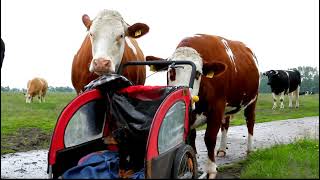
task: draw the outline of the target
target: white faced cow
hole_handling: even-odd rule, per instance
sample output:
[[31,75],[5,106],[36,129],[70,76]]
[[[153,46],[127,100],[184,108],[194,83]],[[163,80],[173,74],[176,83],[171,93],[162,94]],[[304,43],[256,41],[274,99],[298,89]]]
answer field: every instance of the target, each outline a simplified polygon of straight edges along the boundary
[[[208,152],[208,160],[206,166],[206,170],[209,178],[215,178],[217,173],[216,169],[215,156],[214,152],[218,133],[220,128],[222,133],[220,147],[217,152],[220,157],[226,155],[227,141],[227,132],[229,125],[229,121],[232,116],[243,108],[248,130],[248,152],[252,151],[253,131],[255,119],[255,108],[258,95],[259,77],[259,73],[255,56],[250,49],[241,42],[228,40],[224,37],[202,34],[198,34],[192,37],[187,37],[180,42],[172,56],[167,60],[188,60],[194,62],[197,68],[197,73],[193,88],[191,92],[192,96],[199,98],[192,98],[196,101],[192,119],[196,122],[191,122],[193,128],[201,124],[197,122],[206,120],[207,126],[204,139]],[[191,71],[191,67],[186,65],[182,67],[180,66],[168,68],[168,85],[179,85],[188,86]],[[191,132],[191,145],[195,148],[195,140],[196,132],[194,128]],[[146,56],[147,61],[162,59],[152,56]],[[156,70],[164,67],[154,66]]]
[[[78,94],[84,90],[84,86],[101,75],[116,72],[121,63],[125,63],[129,61],[145,61],[144,55],[135,38],[139,38],[149,32],[149,28],[146,24],[140,23],[136,23],[130,26],[130,25],[126,23],[120,13],[114,10],[108,10],[106,9],[99,12],[95,18],[91,20],[89,16],[85,14],[82,16],[82,20],[88,31],[88,33],[76,55],[74,57],[72,67],[72,73],[71,75],[72,83]],[[134,84],[143,85],[145,81],[146,71],[145,66],[133,66],[125,69],[123,75],[133,82]]]

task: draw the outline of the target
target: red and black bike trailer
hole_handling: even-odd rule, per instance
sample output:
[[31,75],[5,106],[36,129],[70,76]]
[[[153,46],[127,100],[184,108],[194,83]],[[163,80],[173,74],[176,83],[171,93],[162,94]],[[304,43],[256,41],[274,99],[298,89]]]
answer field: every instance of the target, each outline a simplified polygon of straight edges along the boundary
[[[198,178],[198,168],[194,150],[190,145],[188,139],[190,132],[190,126],[189,122],[191,115],[192,98],[190,93],[195,75],[195,64],[189,61],[155,61],[151,62],[131,62],[119,67],[120,73],[116,74],[104,75],[88,84],[86,90],[71,101],[63,110],[58,118],[53,132],[48,155],[48,170],[49,178],[122,178],[119,174],[119,168],[124,168],[125,171],[130,172],[126,177],[135,179],[142,178]],[[192,66],[192,72],[189,86],[149,86],[135,85],[123,76],[119,75],[125,67],[132,65],[151,65],[160,63],[173,66],[182,64]]]

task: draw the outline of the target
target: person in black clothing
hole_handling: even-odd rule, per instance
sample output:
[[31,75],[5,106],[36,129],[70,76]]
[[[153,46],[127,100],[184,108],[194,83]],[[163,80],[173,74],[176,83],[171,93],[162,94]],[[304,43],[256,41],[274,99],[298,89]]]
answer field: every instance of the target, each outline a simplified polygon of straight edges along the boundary
[[1,59],[1,69],[2,67],[3,60],[4,58],[5,46],[4,42],[1,37],[1,55],[0,53]]

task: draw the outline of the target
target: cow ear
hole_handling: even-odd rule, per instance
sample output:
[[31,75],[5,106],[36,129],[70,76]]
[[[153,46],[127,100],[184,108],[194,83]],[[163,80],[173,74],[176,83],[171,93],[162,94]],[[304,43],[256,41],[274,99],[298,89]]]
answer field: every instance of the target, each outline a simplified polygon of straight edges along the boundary
[[126,34],[128,36],[134,38],[138,38],[148,33],[149,29],[149,26],[145,24],[141,23],[136,23],[128,27]]
[[[164,65],[158,64],[160,65],[149,65],[150,69],[150,71],[156,72],[160,71],[167,70],[168,66],[169,65]],[[159,57],[151,56],[146,56],[146,61],[150,61],[150,62],[158,60],[166,61],[167,60]]]
[[227,65],[221,62],[212,62],[210,63],[204,63],[203,66],[203,75],[208,78],[210,78],[217,77],[224,73],[226,71]]
[[92,23],[92,21],[91,21],[89,16],[86,14],[85,13],[82,17],[82,21],[85,26],[86,26],[87,30],[89,30]]

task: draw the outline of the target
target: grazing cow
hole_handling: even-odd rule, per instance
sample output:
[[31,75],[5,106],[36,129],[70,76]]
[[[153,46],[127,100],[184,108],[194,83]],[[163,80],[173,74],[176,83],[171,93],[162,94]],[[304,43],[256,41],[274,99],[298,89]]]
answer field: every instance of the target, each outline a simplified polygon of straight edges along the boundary
[[309,95],[312,95],[314,93],[311,91],[302,91],[304,92],[299,92],[299,96],[302,95],[307,95],[305,96]]
[[[122,17],[119,12],[112,10],[101,10],[93,20],[86,14],[82,16],[82,20],[88,31],[88,34],[85,38],[80,48],[74,57],[72,67],[72,76],[71,74],[72,83],[78,95],[84,90],[84,86],[99,76],[99,75],[116,72],[120,64],[130,61],[145,61],[145,59],[142,51],[139,47],[137,41],[133,38],[138,38],[144,35],[149,31],[149,27],[145,24],[141,23],[137,23],[132,25],[127,24]],[[146,77],[146,68],[143,66],[127,67],[122,74],[134,83],[134,84],[143,85]]]
[[276,96],[280,96],[280,108],[284,108],[284,102],[283,104],[284,99],[284,95],[288,94],[289,98],[289,108],[292,108],[292,99],[294,94],[296,103],[295,107],[298,108],[299,106],[299,94],[301,82],[301,76],[299,71],[295,70],[270,70],[265,72],[262,74],[268,76],[268,83],[266,84],[270,85],[272,93],[273,99],[273,105],[272,109],[275,109],[277,106],[277,100]]
[[[206,170],[209,178],[215,178],[217,173],[214,153],[217,137],[220,127],[222,134],[220,147],[216,154],[223,157],[226,153],[227,143],[226,139],[229,122],[233,115],[243,109],[246,120],[248,131],[248,152],[252,151],[252,141],[255,118],[255,108],[258,95],[259,77],[259,72],[257,68],[257,61],[252,51],[241,42],[237,41],[232,41],[222,37],[202,34],[198,34],[192,37],[187,37],[180,42],[172,56],[167,60],[189,60],[195,63],[197,71],[193,89],[191,91],[195,103],[193,114],[193,120],[191,128],[191,144],[195,150],[196,125],[200,125],[199,121],[207,122],[207,126],[204,139],[208,152],[208,160],[206,166]],[[168,70],[168,85],[180,85],[187,86],[190,76],[191,67],[186,65],[184,66],[171,66]],[[147,56],[146,61],[162,59],[152,56]],[[155,70],[163,67],[154,66]]]
[[1,67],[2,69],[2,65],[5,53],[5,45],[3,40],[2,39],[1,37],[1,50],[0,54],[1,58],[0,56],[1,60]]
[[31,80],[28,81],[27,85],[26,102],[27,103],[31,103],[34,97],[38,95],[39,102],[45,102],[45,96],[48,88],[48,84],[46,80],[45,79],[36,77]]

